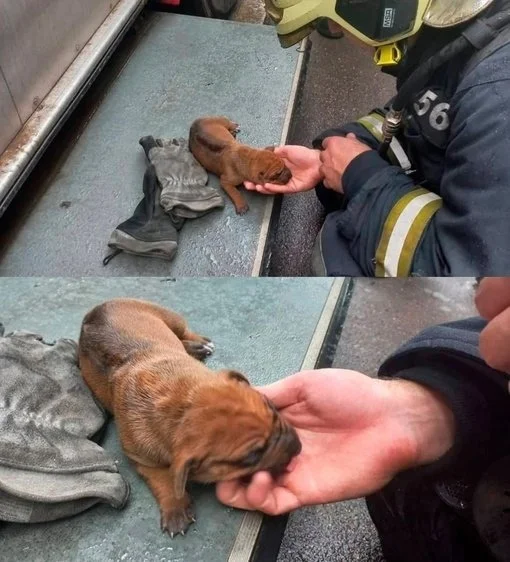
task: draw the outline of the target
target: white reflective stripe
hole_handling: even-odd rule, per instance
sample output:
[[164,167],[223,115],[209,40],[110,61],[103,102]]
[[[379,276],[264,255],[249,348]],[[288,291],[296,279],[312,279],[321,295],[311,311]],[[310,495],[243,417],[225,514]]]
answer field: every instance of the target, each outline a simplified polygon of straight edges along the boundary
[[[395,138],[393,138],[390,144],[390,148],[403,170],[407,171],[411,169],[411,163],[399,141]],[[382,137],[382,121],[372,115],[367,116],[361,119],[368,122],[374,126]]]
[[399,262],[406,238],[420,212],[431,202],[441,199],[438,195],[429,192],[414,198],[403,210],[397,220],[392,231],[388,244],[384,261],[385,277],[397,277]]

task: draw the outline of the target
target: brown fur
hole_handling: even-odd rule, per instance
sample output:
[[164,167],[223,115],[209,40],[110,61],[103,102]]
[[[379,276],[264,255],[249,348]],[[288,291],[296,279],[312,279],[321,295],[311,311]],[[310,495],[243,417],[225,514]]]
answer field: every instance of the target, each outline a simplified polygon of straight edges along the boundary
[[95,307],[84,318],[79,343],[79,358],[82,376],[97,399],[114,415],[123,449],[154,494],[160,507],[162,528],[171,534],[184,533],[194,519],[190,498],[186,491],[187,480],[207,483],[247,476],[258,470],[282,470],[301,448],[296,432],[284,421],[265,397],[253,388],[241,373],[228,370],[213,372],[199,360],[211,352],[212,345],[208,339],[193,333],[179,315],[149,302],[131,299],[114,299]]
[[236,135],[240,126],[225,117],[205,117],[196,120],[191,127],[189,141],[190,149],[195,157],[206,170],[213,173],[219,177],[221,185],[232,201],[238,214],[244,214],[248,209],[248,205],[237,187],[245,181],[249,181],[258,184],[271,183],[285,185],[293,175],[285,165],[282,159],[273,152],[274,148],[256,149],[240,143],[236,141]]

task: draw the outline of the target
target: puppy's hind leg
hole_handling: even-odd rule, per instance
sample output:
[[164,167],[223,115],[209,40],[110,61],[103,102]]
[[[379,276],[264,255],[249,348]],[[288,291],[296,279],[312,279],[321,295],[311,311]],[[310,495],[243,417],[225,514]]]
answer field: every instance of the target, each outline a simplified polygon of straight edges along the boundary
[[215,348],[214,344],[210,340],[204,343],[199,341],[187,340],[183,340],[182,342],[188,354],[195,358],[199,360],[204,360],[213,353]]
[[190,330],[185,320],[177,313],[156,305],[152,305],[154,309],[165,323],[175,334],[182,342],[188,354],[200,360],[204,360],[208,356],[212,354],[214,350],[214,345],[210,339],[204,336],[197,334]]
[[168,532],[172,539],[176,534],[185,534],[188,528],[195,520],[190,496],[186,492],[181,499],[176,498],[173,488],[173,484],[169,467],[148,467],[135,462],[135,467],[138,472],[146,482],[156,499],[160,508],[161,518],[160,522],[162,532]]

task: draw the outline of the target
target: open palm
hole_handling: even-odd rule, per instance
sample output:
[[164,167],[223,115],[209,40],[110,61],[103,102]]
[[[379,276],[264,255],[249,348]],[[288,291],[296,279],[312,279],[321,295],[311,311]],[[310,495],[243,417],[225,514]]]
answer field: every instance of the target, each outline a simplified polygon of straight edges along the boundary
[[289,471],[275,479],[265,472],[257,473],[247,487],[236,481],[217,484],[217,494],[220,501],[246,509],[257,509],[273,515],[283,513],[304,505],[333,502],[365,496],[380,489],[406,465],[408,451],[398,419],[392,411],[392,403],[385,384],[357,372],[332,369],[300,373],[262,390],[275,404],[285,418],[295,427],[302,442],[302,452],[292,463]]
[[275,148],[274,152],[283,159],[284,163],[292,173],[292,178],[287,184],[283,185],[272,184],[256,185],[250,182],[245,182],[246,189],[253,190],[266,194],[287,194],[301,192],[313,189],[321,180],[321,175],[320,170],[321,164],[319,151],[300,146],[289,145]]

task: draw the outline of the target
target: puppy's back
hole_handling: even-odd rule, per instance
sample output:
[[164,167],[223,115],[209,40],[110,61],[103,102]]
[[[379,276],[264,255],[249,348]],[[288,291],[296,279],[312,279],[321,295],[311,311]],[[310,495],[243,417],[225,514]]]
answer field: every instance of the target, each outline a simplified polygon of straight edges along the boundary
[[189,146],[190,150],[201,165],[207,170],[217,175],[221,175],[223,171],[224,165],[222,158],[229,148],[235,145],[236,141],[228,129],[230,122],[228,119],[220,117],[205,117],[197,119],[193,122],[190,129]]
[[151,349],[161,348],[182,347],[182,344],[169,325],[173,321],[178,329],[179,317],[171,312],[161,308],[151,303],[134,299],[113,299],[97,306],[86,314],[82,324],[79,342],[79,350],[80,358],[86,358],[94,364],[95,368],[107,376],[122,365],[134,362]]

